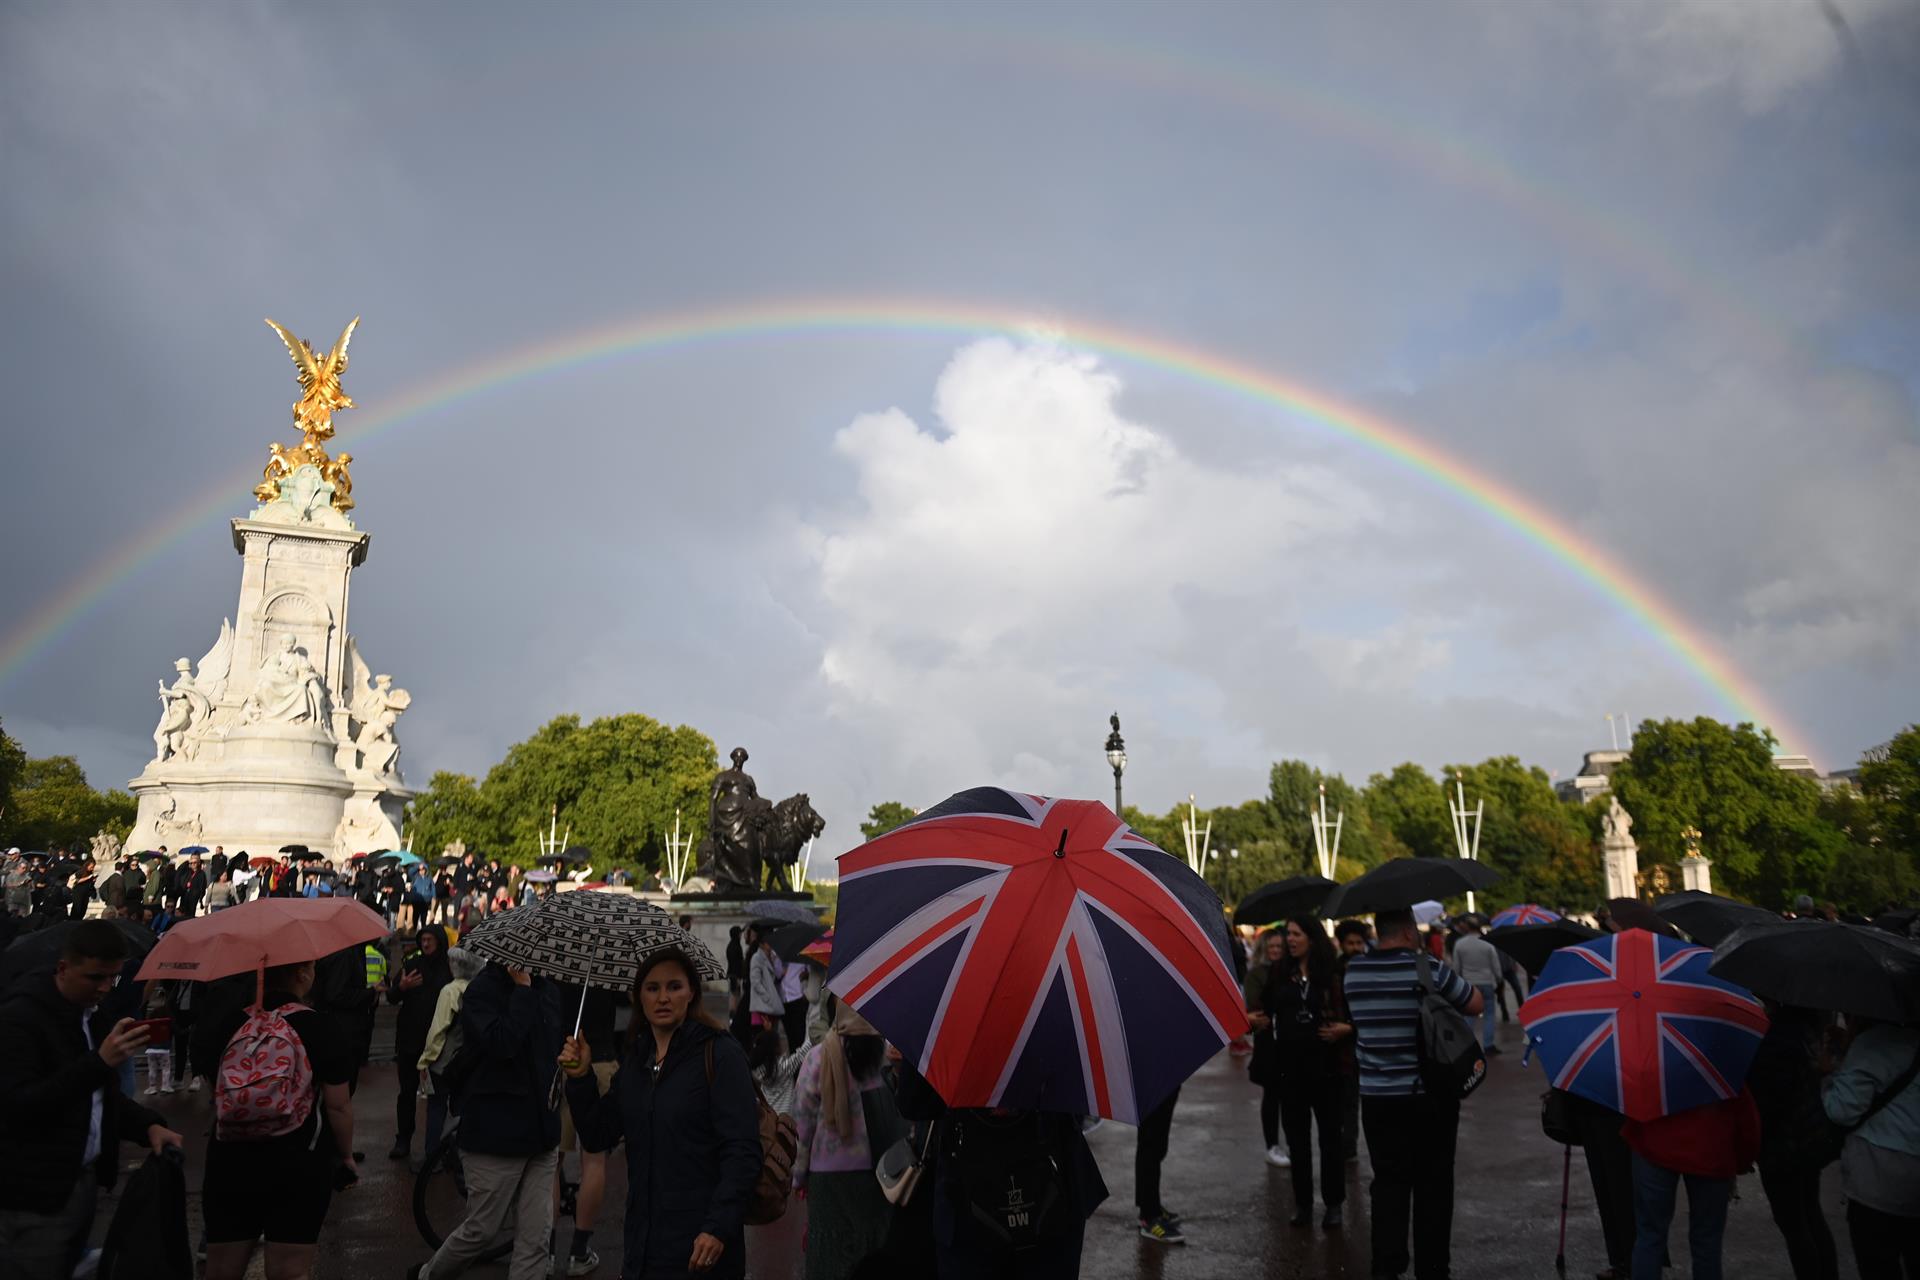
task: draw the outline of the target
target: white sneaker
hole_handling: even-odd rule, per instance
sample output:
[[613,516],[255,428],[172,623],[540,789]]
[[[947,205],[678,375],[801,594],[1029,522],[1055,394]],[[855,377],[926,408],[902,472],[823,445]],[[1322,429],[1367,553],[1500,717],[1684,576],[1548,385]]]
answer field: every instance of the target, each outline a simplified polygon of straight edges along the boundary
[[150,1084],[144,1091],[146,1096],[153,1096],[159,1092],[157,1085]]
[[601,1261],[598,1254],[590,1249],[587,1255],[583,1257],[569,1255],[566,1271],[569,1277],[581,1277],[589,1274],[599,1266]]
[[1267,1162],[1274,1167],[1287,1168],[1292,1164],[1290,1158],[1284,1147],[1276,1144],[1268,1149],[1266,1155]]
[[188,1090],[193,1093],[201,1090],[203,1082],[202,1078],[194,1076],[188,1086]]
[[161,1086],[160,1092],[164,1094],[172,1094],[177,1091],[173,1083],[167,1082]]

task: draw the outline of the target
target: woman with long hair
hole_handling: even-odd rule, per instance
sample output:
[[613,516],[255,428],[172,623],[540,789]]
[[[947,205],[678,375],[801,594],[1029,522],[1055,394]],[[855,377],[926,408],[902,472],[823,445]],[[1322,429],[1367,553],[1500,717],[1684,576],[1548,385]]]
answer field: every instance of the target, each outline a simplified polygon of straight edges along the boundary
[[1345,1170],[1340,1083],[1344,1074],[1354,1069],[1351,1046],[1352,1028],[1336,966],[1335,950],[1320,921],[1307,916],[1289,920],[1283,936],[1284,957],[1268,969],[1260,1008],[1275,1036],[1280,1117],[1290,1149],[1300,1156],[1290,1165],[1296,1209],[1291,1222],[1296,1228],[1311,1225],[1314,1195],[1313,1129],[1318,1125],[1320,1190],[1325,1207],[1323,1226],[1329,1230],[1344,1226]]
[[905,1130],[892,1092],[882,1074],[886,1042],[852,1006],[836,1000],[832,1026],[816,1050],[803,1061],[793,1099],[798,1141],[793,1180],[808,1202],[806,1280],[846,1280],[861,1261],[884,1245],[892,1207],[882,1194],[873,1172],[877,1157]]
[[1253,1031],[1253,1047],[1248,1066],[1248,1077],[1262,1090],[1260,1113],[1262,1133],[1268,1163],[1281,1169],[1290,1165],[1289,1150],[1281,1143],[1278,1043],[1272,1021],[1265,1008],[1265,994],[1270,975],[1282,965],[1286,955],[1284,930],[1275,929],[1264,932],[1256,939],[1254,961],[1244,980],[1243,989],[1246,1012]]
[[746,1270],[744,1220],[761,1167],[757,1101],[744,1050],[702,1009],[698,967],[683,951],[667,950],[650,955],[634,989],[632,1035],[606,1095],[601,1095],[590,1075],[591,1050],[582,1037],[568,1038],[559,1060],[567,1080],[567,1100],[583,1149],[604,1152],[625,1141],[628,1180],[623,1276],[633,1280],[700,1275],[743,1277]]

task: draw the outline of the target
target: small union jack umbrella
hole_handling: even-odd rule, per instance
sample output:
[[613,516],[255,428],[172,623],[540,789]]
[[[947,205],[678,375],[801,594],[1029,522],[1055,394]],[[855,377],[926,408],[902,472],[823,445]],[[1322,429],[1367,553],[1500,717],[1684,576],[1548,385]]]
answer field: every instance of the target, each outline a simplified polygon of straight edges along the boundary
[[1492,917],[1491,927],[1499,927],[1550,923],[1561,919],[1560,915],[1536,904],[1522,904],[1513,906],[1499,912]]
[[1649,1120],[1737,1096],[1769,1021],[1762,1005],[1746,990],[1708,973],[1711,950],[1635,929],[1554,951],[1519,1016],[1553,1086],[1583,1096],[1636,1120]]
[[979,788],[960,792],[905,825],[838,858],[840,885],[830,989],[852,1005],[914,1063],[948,1105],[1095,1114],[1134,1124],[1247,1027],[1222,904],[1198,875],[1133,831],[1103,804]]

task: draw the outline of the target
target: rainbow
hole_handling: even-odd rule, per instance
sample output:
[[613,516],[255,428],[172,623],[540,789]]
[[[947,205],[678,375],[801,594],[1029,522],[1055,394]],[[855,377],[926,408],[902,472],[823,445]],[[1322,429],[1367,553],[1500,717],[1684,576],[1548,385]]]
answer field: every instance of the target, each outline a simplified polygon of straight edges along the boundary
[[[1167,339],[1089,321],[1048,317],[1041,323],[1005,309],[950,302],[850,299],[765,301],[666,314],[578,332],[486,359],[406,391],[339,434],[358,449],[369,438],[413,424],[502,388],[619,358],[656,353],[707,341],[890,331],[971,339],[986,334],[1030,335],[1038,328],[1065,344],[1162,371],[1257,402],[1397,463],[1514,532],[1584,582],[1676,658],[1736,718],[1771,728],[1780,739],[1804,741],[1743,673],[1677,610],[1604,549],[1517,491],[1422,439],[1411,429],[1270,372]],[[0,685],[11,679],[122,582],[192,530],[246,502],[255,473],[249,465],[107,557],[33,612],[0,643]]]

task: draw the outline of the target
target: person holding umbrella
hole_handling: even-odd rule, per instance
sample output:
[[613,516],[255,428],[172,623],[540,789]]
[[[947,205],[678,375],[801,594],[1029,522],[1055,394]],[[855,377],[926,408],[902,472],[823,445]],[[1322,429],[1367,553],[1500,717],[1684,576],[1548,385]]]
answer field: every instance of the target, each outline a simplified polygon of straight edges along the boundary
[[[1408,1268],[1410,1227],[1413,1257],[1420,1275],[1445,1276],[1449,1271],[1454,1169],[1461,1100],[1427,1090],[1420,1073],[1419,930],[1410,907],[1375,910],[1376,947],[1371,953],[1349,958],[1344,989],[1355,1033],[1363,1125],[1374,1175],[1371,1191],[1371,1257],[1375,1276],[1396,1276]],[[1482,996],[1442,962],[1428,960],[1431,984],[1438,997],[1469,1017],[1482,1013]]]
[[632,1277],[705,1276],[744,1277],[746,1269],[744,1219],[763,1164],[756,1097],[744,1050],[699,1006],[703,968],[685,951],[671,948],[652,952],[643,961],[632,999],[637,1013],[626,1052],[606,1094],[600,1094],[591,1074],[591,1050],[582,1036],[569,1037],[559,1058],[575,1127],[586,1150],[607,1151],[624,1140],[627,1152],[628,1194],[625,1221],[625,1274]]
[[1314,1195],[1313,1128],[1319,1126],[1321,1195],[1326,1207],[1323,1226],[1330,1231],[1344,1225],[1344,1148],[1339,1101],[1341,1076],[1352,1071],[1351,1044],[1353,1029],[1336,969],[1334,949],[1319,920],[1303,916],[1286,924],[1283,959],[1269,968],[1254,1026],[1271,1030],[1277,1043],[1277,1093],[1289,1148],[1302,1152],[1302,1160],[1291,1165],[1296,1209],[1291,1224],[1298,1227],[1311,1225]]

